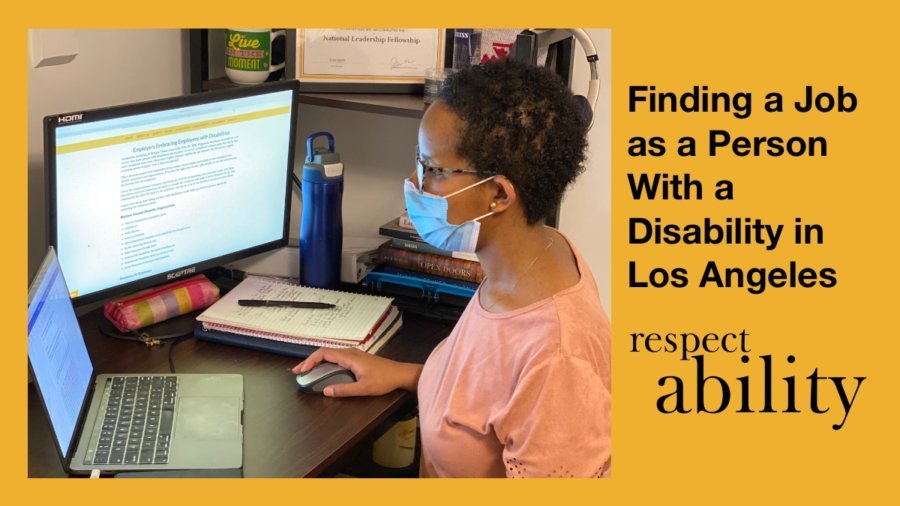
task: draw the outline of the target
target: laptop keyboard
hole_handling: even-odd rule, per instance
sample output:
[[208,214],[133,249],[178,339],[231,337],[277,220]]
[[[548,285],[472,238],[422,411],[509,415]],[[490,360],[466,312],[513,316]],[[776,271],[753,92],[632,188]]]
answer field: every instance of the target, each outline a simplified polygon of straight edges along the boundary
[[85,464],[116,464],[131,465],[168,463],[178,378],[174,376],[144,376],[140,377],[117,377],[109,378],[106,385],[109,395],[99,439],[92,452],[88,452]]

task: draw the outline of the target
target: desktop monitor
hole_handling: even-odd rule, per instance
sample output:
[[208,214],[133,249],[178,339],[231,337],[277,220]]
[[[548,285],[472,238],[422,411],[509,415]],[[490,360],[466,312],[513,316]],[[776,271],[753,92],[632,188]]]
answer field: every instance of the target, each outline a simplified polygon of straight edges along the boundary
[[70,289],[70,295],[76,304],[98,301],[190,275],[218,265],[287,245],[298,98],[298,81],[286,81],[45,117],[45,162],[48,173],[49,234]]

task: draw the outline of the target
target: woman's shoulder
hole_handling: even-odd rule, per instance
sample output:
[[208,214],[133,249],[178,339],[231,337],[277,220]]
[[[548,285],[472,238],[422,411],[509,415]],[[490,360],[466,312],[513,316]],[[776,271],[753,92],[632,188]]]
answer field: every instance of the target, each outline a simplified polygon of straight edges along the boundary
[[590,285],[579,283],[541,302],[514,312],[506,313],[504,318],[497,318],[497,315],[486,314],[500,339],[498,346],[515,349],[509,354],[532,367],[542,362],[562,357],[580,358],[592,361],[609,356],[610,324],[596,292]]
[[[600,299],[598,289],[592,273],[586,262],[574,246],[566,240],[572,252],[580,277],[578,282],[568,288],[558,292],[553,297],[553,305],[559,324],[559,356],[584,359],[599,366],[598,369],[607,370],[610,354],[611,329],[608,317]],[[600,362],[607,364],[603,366]]]
[[592,361],[597,359],[598,354],[605,356],[608,360],[610,350],[611,330],[609,320],[596,292],[585,287],[580,290],[555,297],[555,307],[558,315],[560,331],[559,336],[560,355],[578,357],[589,357]]

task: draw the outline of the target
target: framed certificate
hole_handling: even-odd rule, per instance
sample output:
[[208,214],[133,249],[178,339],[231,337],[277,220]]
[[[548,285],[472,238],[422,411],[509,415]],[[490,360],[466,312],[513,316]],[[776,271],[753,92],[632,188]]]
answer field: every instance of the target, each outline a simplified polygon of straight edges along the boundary
[[299,29],[297,35],[297,56],[296,75],[303,92],[388,93],[422,93],[425,70],[444,65],[447,43],[445,31],[440,29],[401,29],[380,28],[376,29]]

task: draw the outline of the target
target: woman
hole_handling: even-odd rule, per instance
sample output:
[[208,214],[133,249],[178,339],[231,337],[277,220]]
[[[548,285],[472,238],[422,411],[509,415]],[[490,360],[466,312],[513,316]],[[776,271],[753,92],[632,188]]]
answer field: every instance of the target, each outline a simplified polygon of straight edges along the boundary
[[570,91],[550,71],[509,61],[472,67],[449,77],[438,100],[427,109],[419,129],[416,171],[405,183],[404,191],[411,220],[426,241],[444,249],[477,252],[486,277],[450,335],[438,345],[423,366],[392,361],[354,350],[320,349],[292,370],[303,373],[325,360],[353,370],[358,382],[327,387],[324,394],[335,397],[384,394],[398,388],[418,392],[422,445],[421,476],[491,477],[607,476],[610,468],[610,331],[591,272],[581,256],[560,232],[541,223],[557,205],[565,189],[583,169],[586,124]]

